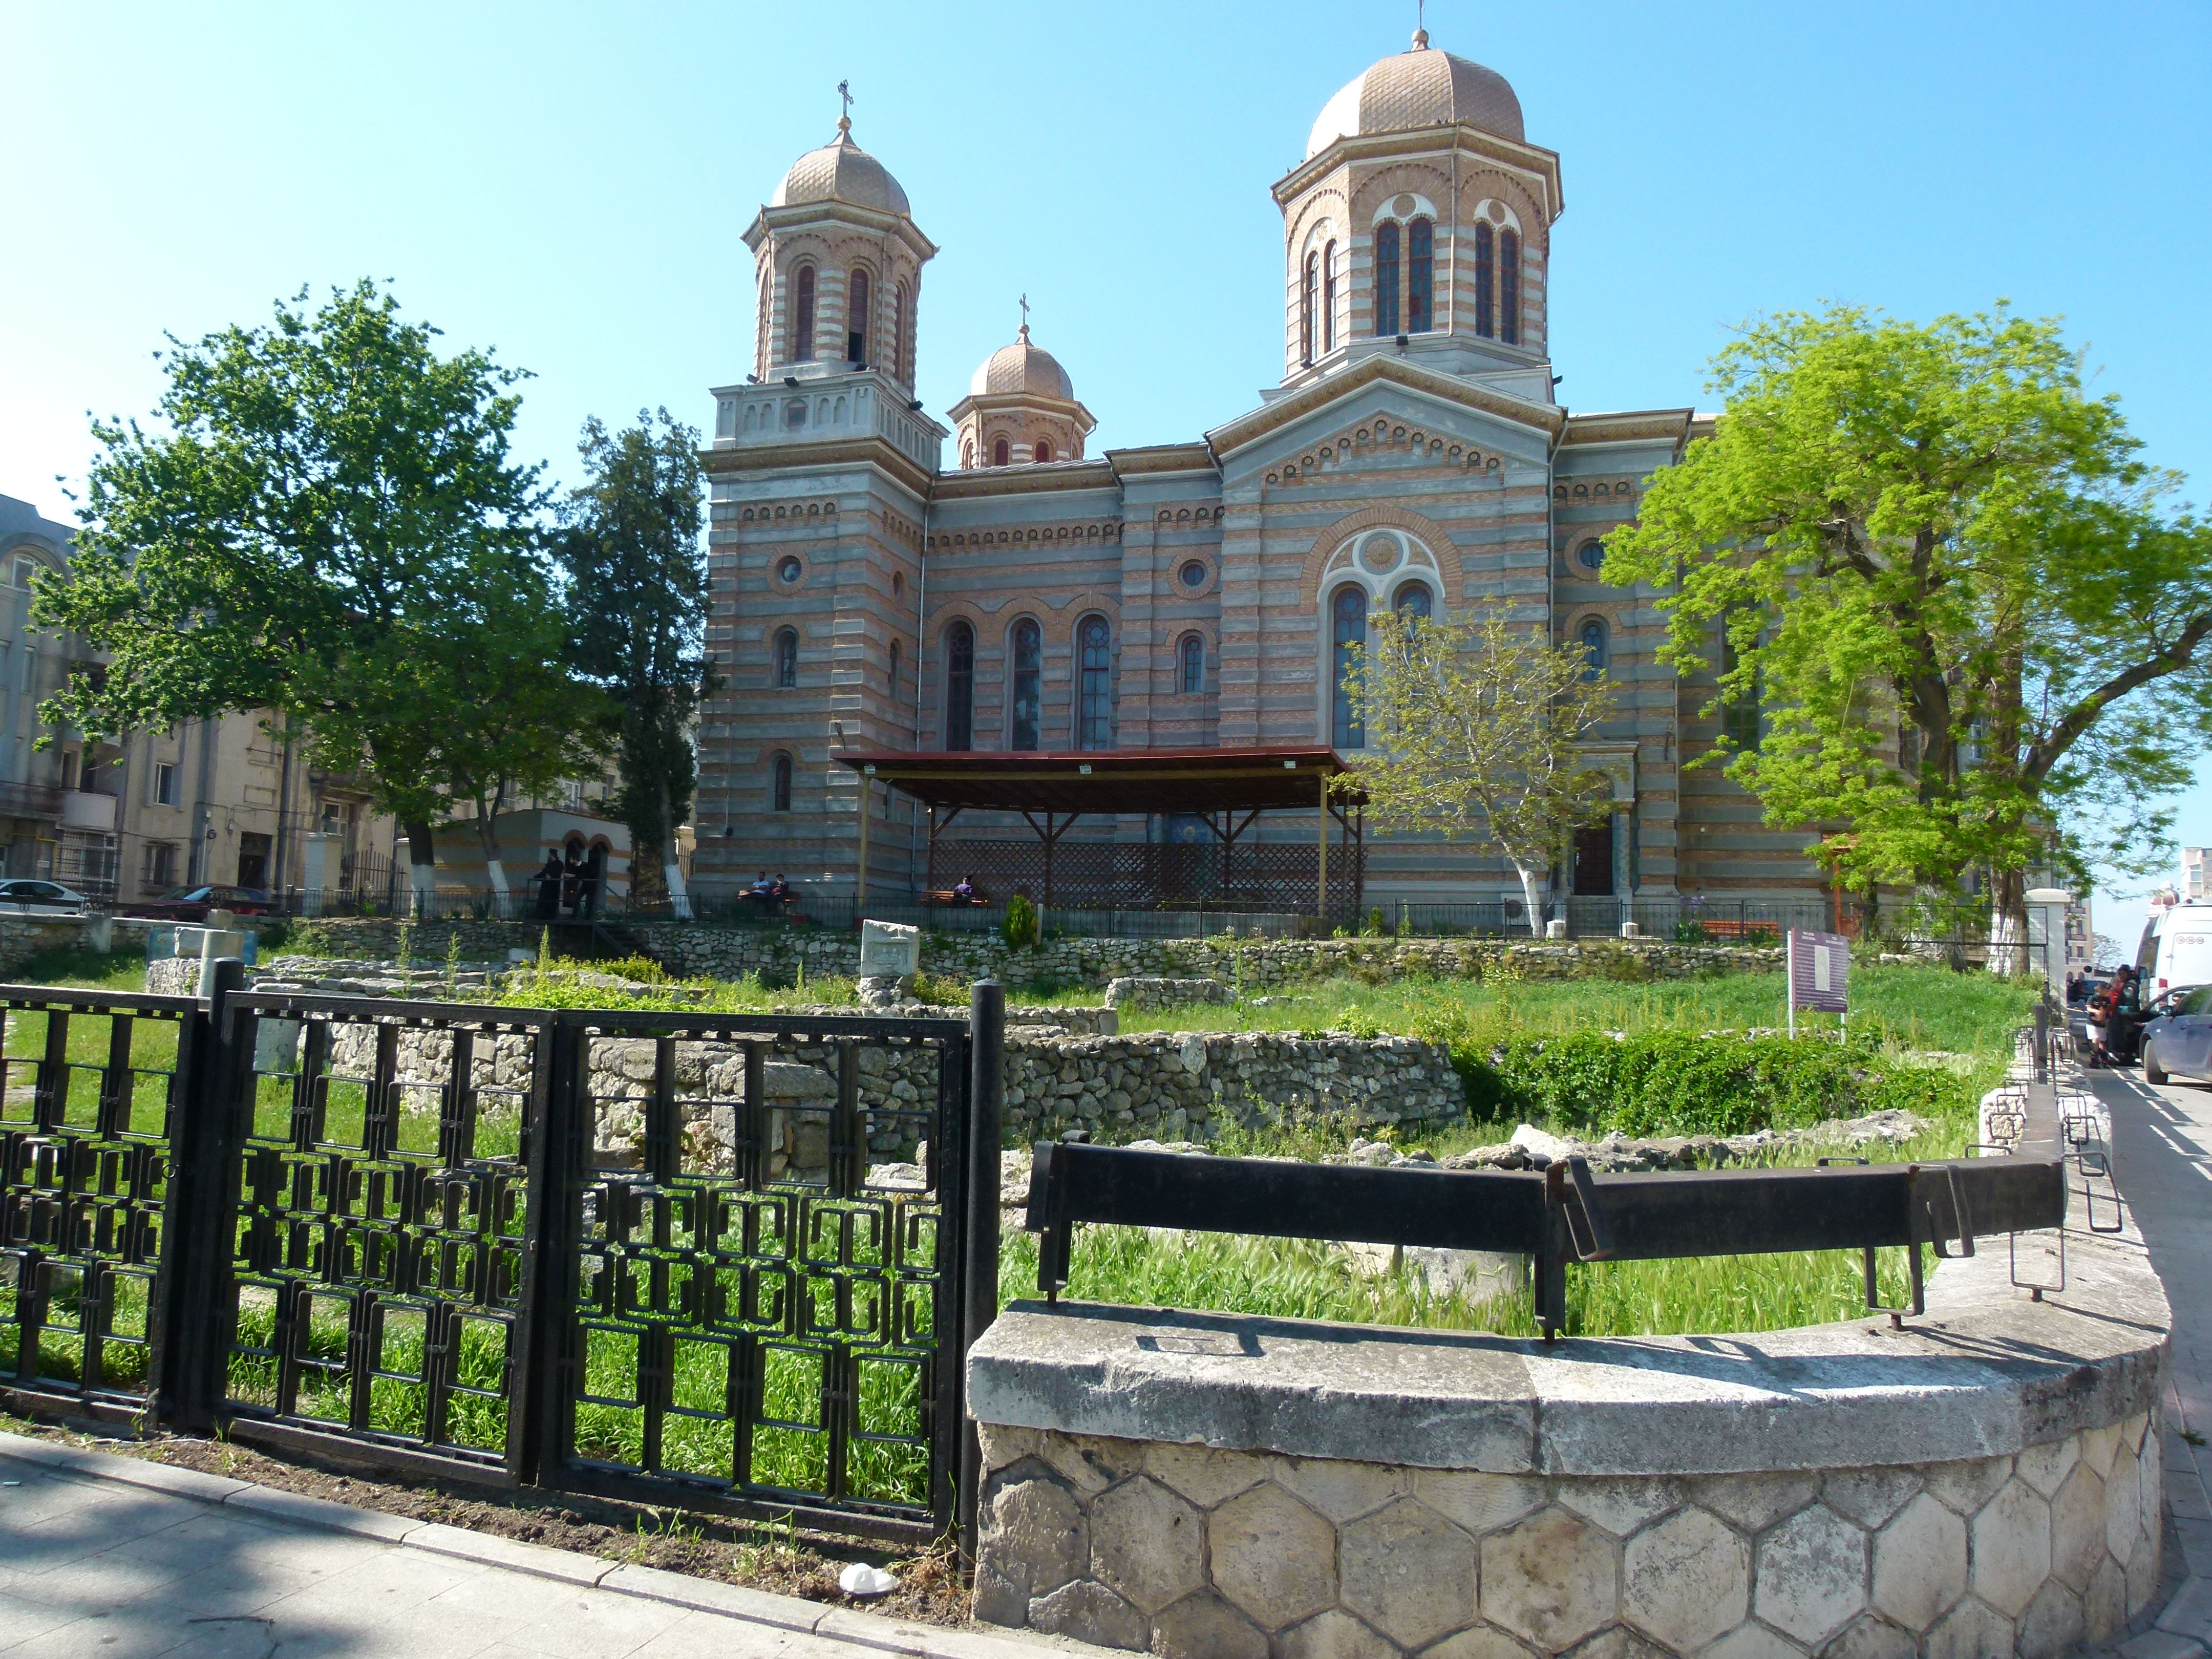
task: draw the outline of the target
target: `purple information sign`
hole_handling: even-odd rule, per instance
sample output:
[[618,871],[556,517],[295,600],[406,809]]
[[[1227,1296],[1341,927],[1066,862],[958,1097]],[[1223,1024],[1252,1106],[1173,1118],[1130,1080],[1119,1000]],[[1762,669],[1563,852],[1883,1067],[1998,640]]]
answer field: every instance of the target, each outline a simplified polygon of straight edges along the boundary
[[1842,1012],[1848,1012],[1847,983],[1850,959],[1849,941],[1842,935],[1794,929],[1789,931],[1786,942],[1790,1008]]

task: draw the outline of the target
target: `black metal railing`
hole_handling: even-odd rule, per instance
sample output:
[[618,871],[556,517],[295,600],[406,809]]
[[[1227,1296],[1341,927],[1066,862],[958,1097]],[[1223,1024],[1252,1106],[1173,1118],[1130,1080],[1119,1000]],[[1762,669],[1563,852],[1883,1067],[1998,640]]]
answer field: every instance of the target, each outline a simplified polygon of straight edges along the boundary
[[228,963],[209,1001],[0,987],[7,1022],[0,1091],[0,1399],[17,1409],[167,1423],[362,1463],[757,1515],[882,1537],[933,1537],[956,1522],[963,1452],[962,1363],[978,1296],[995,1312],[996,1226],[985,1262],[970,1259],[971,1188],[996,1206],[1000,988],[980,985],[969,1018],[887,1019],[541,1010],[245,992]]

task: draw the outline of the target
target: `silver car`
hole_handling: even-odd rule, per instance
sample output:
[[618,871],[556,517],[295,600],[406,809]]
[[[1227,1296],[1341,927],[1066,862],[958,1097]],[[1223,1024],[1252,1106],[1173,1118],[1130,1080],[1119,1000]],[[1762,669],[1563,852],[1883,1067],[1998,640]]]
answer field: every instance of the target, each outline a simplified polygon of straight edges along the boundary
[[2144,1081],[2154,1085],[2164,1085],[2175,1076],[2212,1082],[2212,985],[2169,992],[2163,1000],[2159,1013],[2142,1028],[2141,1050]]
[[91,902],[88,896],[54,881],[37,878],[0,879],[0,905],[19,906],[39,910],[78,914],[84,912]]

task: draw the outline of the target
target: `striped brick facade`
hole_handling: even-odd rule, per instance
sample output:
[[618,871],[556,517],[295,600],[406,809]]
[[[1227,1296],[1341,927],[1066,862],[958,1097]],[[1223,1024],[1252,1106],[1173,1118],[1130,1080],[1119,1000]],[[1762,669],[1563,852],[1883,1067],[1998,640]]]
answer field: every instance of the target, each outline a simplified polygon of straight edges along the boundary
[[[716,440],[703,455],[711,482],[711,650],[727,682],[702,717],[696,885],[726,890],[766,868],[850,891],[859,841],[857,781],[832,750],[947,746],[947,640],[958,624],[974,630],[970,740],[978,750],[1011,747],[1014,632],[1033,622],[1042,642],[1039,748],[1080,747],[1077,653],[1088,618],[1109,628],[1110,744],[1124,748],[1328,741],[1330,602],[1340,584],[1364,582],[1376,605],[1415,569],[1441,611],[1497,602],[1568,641],[1597,623],[1621,713],[1594,751],[1615,778],[1614,894],[1801,896],[1820,889],[1802,834],[1763,828],[1755,804],[1711,768],[1683,769],[1716,741],[1711,676],[1684,677],[1662,664],[1656,593],[1601,582],[1583,549],[1633,515],[1644,484],[1700,430],[1688,409],[1572,416],[1554,399],[1546,301],[1549,232],[1561,209],[1558,156],[1524,143],[1512,94],[1494,76],[1418,43],[1332,100],[1308,159],[1273,187],[1285,223],[1285,376],[1256,408],[1193,441],[1073,459],[1090,420],[1065,379],[991,377],[1028,339],[994,356],[956,414],[966,447],[955,468],[942,464],[947,430],[915,406],[909,368],[921,265],[934,251],[905,212],[903,192],[848,139],[803,159],[752,228],[762,301],[754,376],[717,391]],[[1429,836],[1371,841],[1367,891],[1373,901],[1517,896],[1518,883],[1493,850]],[[887,366],[838,361],[824,307],[844,306],[844,261],[865,258],[903,307],[902,349]],[[869,888],[898,893],[920,882],[920,833],[903,802],[875,796]],[[1376,238],[1383,223],[1397,226],[1399,333],[1376,336]],[[791,290],[799,260],[816,266],[813,356],[795,357]],[[1050,441],[1054,460],[994,465],[988,440],[1001,428]],[[1334,246],[1333,313],[1325,330],[1307,307],[1309,256]],[[1412,246],[1425,250],[1429,328],[1408,330]],[[1505,339],[1500,247],[1509,228],[1517,242],[1513,334]],[[1135,817],[1076,832],[1136,840],[1168,833],[1164,821]],[[1185,688],[1183,640],[1200,641],[1200,686]],[[1028,833],[963,818],[961,835]],[[1408,562],[1387,576],[1370,568],[1395,547]],[[1487,261],[1474,258],[1475,226],[1491,228]],[[1304,839],[1311,823],[1261,831]]]

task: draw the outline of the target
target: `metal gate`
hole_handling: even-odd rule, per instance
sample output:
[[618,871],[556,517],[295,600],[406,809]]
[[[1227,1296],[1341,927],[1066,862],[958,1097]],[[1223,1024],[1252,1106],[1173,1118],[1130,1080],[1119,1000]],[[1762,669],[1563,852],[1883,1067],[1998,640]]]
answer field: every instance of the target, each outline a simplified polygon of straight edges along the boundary
[[548,1010],[230,991],[210,1002],[0,988],[9,1019],[0,1085],[0,1391],[22,1409],[159,1419],[378,1466],[742,1513],[893,1538],[934,1535],[953,1524],[963,1447],[961,1357],[996,1306],[998,1068],[1004,994],[985,985],[967,1020]]

